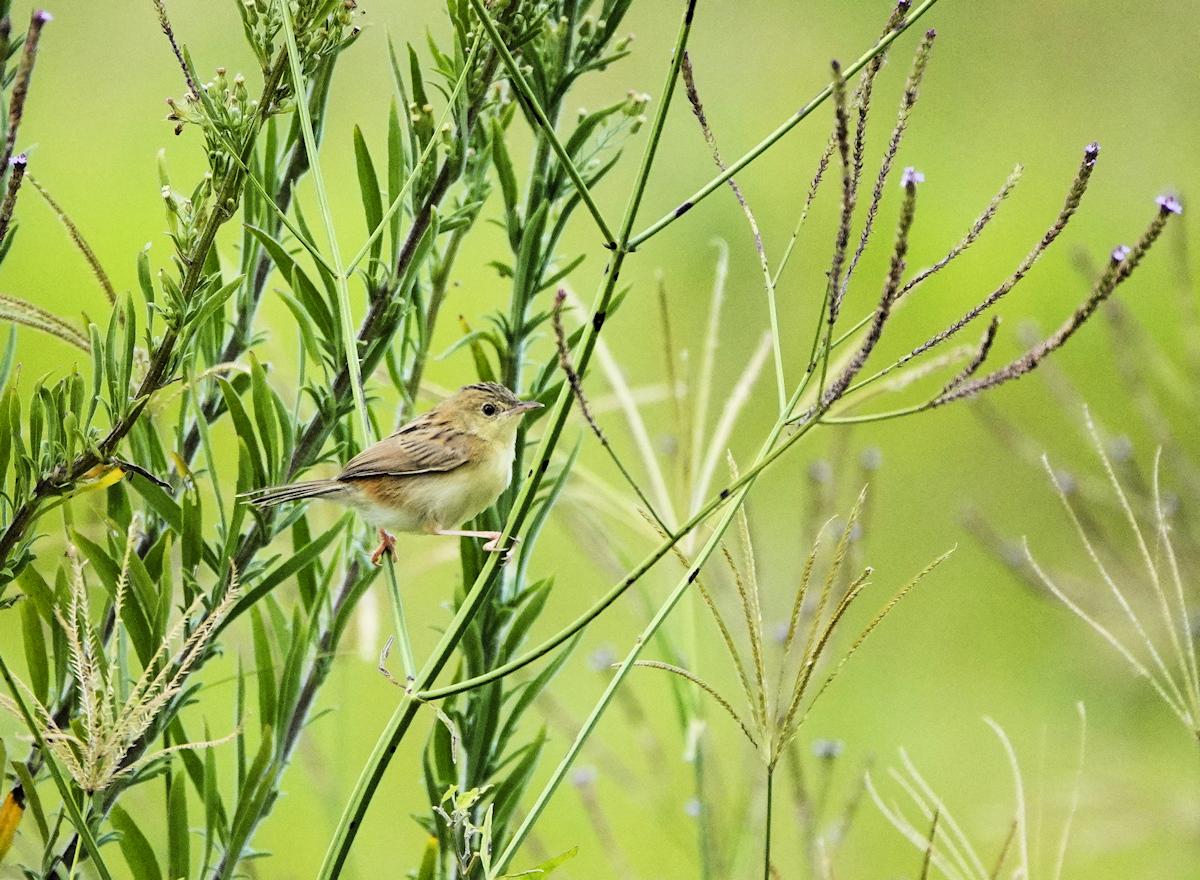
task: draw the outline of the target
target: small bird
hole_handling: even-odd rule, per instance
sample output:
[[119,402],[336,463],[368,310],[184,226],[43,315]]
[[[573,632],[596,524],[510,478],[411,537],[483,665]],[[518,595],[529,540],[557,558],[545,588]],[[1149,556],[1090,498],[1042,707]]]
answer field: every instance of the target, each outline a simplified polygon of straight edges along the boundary
[[511,482],[517,431],[522,415],[543,405],[535,401],[522,401],[504,385],[486,382],[467,386],[351,459],[336,478],[301,482],[258,490],[250,495],[253,504],[265,508],[291,501],[316,498],[338,502],[357,510],[367,521],[379,528],[380,544],[371,557],[377,566],[386,552],[395,557],[395,539],[388,531],[485,538],[484,550],[498,553],[500,532],[465,531],[455,528],[490,507]]

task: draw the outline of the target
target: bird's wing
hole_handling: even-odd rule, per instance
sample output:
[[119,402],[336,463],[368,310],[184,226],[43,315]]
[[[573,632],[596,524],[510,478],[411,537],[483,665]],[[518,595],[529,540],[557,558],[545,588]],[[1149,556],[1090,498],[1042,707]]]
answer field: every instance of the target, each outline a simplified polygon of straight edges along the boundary
[[337,479],[346,480],[385,476],[399,477],[451,471],[470,461],[468,438],[464,434],[447,430],[431,434],[426,431],[399,432],[367,448],[350,460]]

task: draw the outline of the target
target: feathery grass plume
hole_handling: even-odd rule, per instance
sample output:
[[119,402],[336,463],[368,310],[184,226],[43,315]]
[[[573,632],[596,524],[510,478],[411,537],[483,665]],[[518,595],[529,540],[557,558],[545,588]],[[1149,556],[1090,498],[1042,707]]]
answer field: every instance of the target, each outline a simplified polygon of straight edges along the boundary
[[[838,303],[844,298],[857,265],[870,239],[887,182],[920,92],[920,88],[937,33],[931,28],[924,36],[915,53],[911,69],[908,75],[896,121],[883,156],[868,206],[860,238],[838,291]],[[862,164],[857,136],[856,139],[855,166],[856,181]]]
[[[771,271],[758,222],[741,188],[734,177],[729,177],[728,183],[745,217],[750,230],[764,281],[764,288],[767,297],[775,362],[777,392],[781,411],[786,404],[786,393],[776,295],[776,284]],[[692,111],[700,127],[715,164],[723,172],[726,167],[709,123],[696,85],[690,57],[685,51],[681,70]]]
[[858,349],[837,377],[826,388],[822,397],[820,409],[824,410],[839,400],[862,369],[879,341],[893,308],[906,264],[909,236],[915,215],[917,185],[924,180],[923,175],[909,167],[905,172],[902,184],[904,196],[889,268],[881,296],[872,321]]
[[985,377],[961,384],[934,399],[932,406],[938,406],[961,399],[972,397],[992,387],[1018,379],[1034,370],[1044,358],[1061,347],[1084,325],[1097,309],[1133,272],[1163,231],[1170,216],[1180,213],[1182,209],[1172,197],[1160,197],[1157,201],[1159,207],[1153,219],[1136,244],[1130,249],[1118,249],[1096,282],[1090,295],[1056,332],[1022,356]]
[[8,176],[3,200],[0,204],[0,244],[7,237],[18,196],[20,188],[24,178],[28,162],[26,155],[22,153],[8,160],[7,164]]
[[[1091,562],[1116,603],[1122,625],[1130,630],[1130,636],[1122,636],[1081,606],[1035,558],[1026,541],[1026,552],[1031,566],[1046,588],[1089,626],[1125,660],[1139,677],[1144,677],[1177,718],[1196,738],[1200,740],[1200,670],[1185,577],[1171,535],[1171,525],[1164,506],[1160,479],[1161,451],[1156,455],[1152,472],[1153,536],[1149,538],[1112,463],[1089,412],[1084,415],[1103,470],[1130,533],[1136,543],[1138,564],[1144,570],[1134,575],[1140,583],[1121,583],[1121,578],[1103,558],[1097,547],[1097,540],[1084,524],[1083,514],[1071,503],[1061,477],[1053,470],[1047,457],[1042,461]],[[1160,618],[1153,624],[1146,622],[1135,607],[1135,596],[1146,591]]]
[[[1052,847],[1040,847],[1040,820],[1031,831],[1024,776],[1015,750],[1003,727],[990,718],[983,719],[1000,741],[1012,774],[1014,790],[1012,818],[996,856],[992,858],[985,856],[982,843],[966,832],[947,804],[920,772],[905,749],[900,750],[901,768],[889,768],[888,775],[912,805],[903,805],[894,798],[886,798],[870,772],[866,775],[866,788],[882,815],[922,854],[922,877],[941,877],[947,880],[994,880],[1002,876],[1032,880],[1061,880],[1070,843],[1071,830],[1078,809],[1086,749],[1086,710],[1081,702],[1076,707],[1079,720],[1079,740],[1075,775],[1057,841]],[[1048,858],[1038,856],[1045,850],[1051,851]]]
[[[825,543],[823,528],[809,554],[792,602],[788,625],[772,671],[768,671],[768,642],[764,634],[762,590],[757,572],[756,558],[744,505],[737,511],[739,554],[721,548],[731,574],[747,652],[741,648],[713,590],[706,584],[697,588],[712,617],[735,670],[746,708],[740,709],[704,678],[685,667],[660,661],[636,660],[635,667],[659,669],[698,686],[733,720],[757,754],[766,771],[769,830],[775,766],[787,755],[812,707],[878,625],[913,588],[951,554],[947,553],[930,563],[891,598],[858,635],[828,673],[823,673],[817,686],[814,679],[847,612],[866,587],[872,571],[869,567],[853,578],[844,568],[867,493],[863,488],[829,554],[822,582],[814,600],[811,590]],[[763,876],[770,876],[770,834],[768,829]],[[687,570],[695,567],[678,546],[675,553]],[[697,573],[692,582],[702,584],[703,580]],[[734,480],[738,473],[730,460]]]
[[846,86],[840,63],[835,59],[831,65],[833,76],[832,94],[835,116],[834,137],[842,171],[841,207],[828,276],[826,295],[827,322],[830,333],[837,321],[841,303],[841,288],[842,270],[845,263],[856,199],[849,135],[849,124],[847,107]]
[[1036,245],[1026,256],[1011,275],[974,307],[947,328],[929,339],[910,353],[908,360],[941,343],[958,332],[1007,295],[1021,282],[1041,256],[1063,232],[1076,212],[1086,191],[1100,152],[1100,145],[1094,141],[1085,148],[1082,160],[1066,196],[1064,203],[1054,221]]
[[41,196],[65,230],[91,269],[97,281],[102,288],[110,304],[116,304],[116,293],[110,279],[95,253],[79,229],[69,216],[53,198],[45,187],[32,175],[28,175],[29,182]]
[[[131,675],[119,651],[120,635],[112,640],[112,647],[105,652],[100,629],[92,622],[88,583],[78,549],[68,547],[71,573],[67,580],[68,596],[53,612],[65,638],[70,672],[79,701],[79,728],[61,726],[30,689],[22,685],[25,695],[35,701],[36,722],[48,748],[83,792],[91,794],[108,789],[115,782],[135,774],[149,764],[175,752],[203,748],[229,741],[236,733],[219,740],[181,744],[146,752],[131,760],[130,753],[183,691],[189,676],[200,657],[209,649],[213,634],[240,596],[237,577],[209,612],[193,625],[204,604],[199,595],[164,639],[126,692],[126,676]],[[137,539],[140,522],[135,516],[128,531],[122,563],[113,594],[114,622],[118,635],[124,626],[122,613],[130,576],[130,561]],[[0,696],[0,704],[20,718],[20,712],[12,698]]]
[[16,297],[0,294],[0,320],[10,321],[48,333],[72,345],[86,353],[91,351],[90,341],[84,333],[57,316],[31,303]]
[[897,299],[901,299],[913,289],[944,268],[956,259],[976,242],[988,225],[995,217],[1001,205],[1008,197],[1019,182],[1023,173],[1023,165],[1017,164],[998,192],[994,195],[985,208],[963,237],[948,251],[946,255],[930,266],[916,273],[901,289]]

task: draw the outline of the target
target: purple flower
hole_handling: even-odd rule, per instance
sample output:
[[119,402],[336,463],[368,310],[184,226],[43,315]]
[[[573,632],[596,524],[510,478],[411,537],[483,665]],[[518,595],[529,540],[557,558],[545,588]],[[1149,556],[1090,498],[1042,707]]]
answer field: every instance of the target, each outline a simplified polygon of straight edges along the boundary
[[845,745],[839,740],[818,739],[813,742],[812,746],[813,754],[817,757],[823,760],[833,760],[840,756]]
[[925,175],[910,166],[905,168],[903,173],[901,182],[902,188],[906,189],[917,184],[925,182]]
[[40,24],[44,24],[53,21],[53,16],[48,10],[37,10],[33,16],[34,20]]
[[593,785],[597,778],[597,771],[592,767],[586,766],[578,769],[572,774],[572,783],[578,787],[585,787]]
[[1100,146],[1098,142],[1093,141],[1085,147],[1085,163],[1090,166],[1096,162],[1100,152]]
[[1178,215],[1183,213],[1183,206],[1175,196],[1167,194],[1159,196],[1156,200],[1156,203],[1160,208],[1164,214],[1169,213]]
[[24,167],[27,163],[27,157],[25,153],[21,153],[9,159],[9,166],[20,166]]
[[1126,245],[1120,245],[1113,250],[1111,254],[1112,263],[1119,263],[1124,261],[1128,257],[1131,252],[1131,248]]

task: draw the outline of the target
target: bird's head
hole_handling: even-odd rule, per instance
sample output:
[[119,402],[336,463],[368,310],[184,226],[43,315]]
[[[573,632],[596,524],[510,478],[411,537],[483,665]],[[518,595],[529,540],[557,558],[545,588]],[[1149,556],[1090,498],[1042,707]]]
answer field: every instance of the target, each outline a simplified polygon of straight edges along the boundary
[[541,403],[534,401],[521,401],[511,390],[497,383],[485,382],[466,386],[439,405],[439,409],[459,427],[486,440],[509,443],[514,439],[522,416],[532,410],[543,407]]

